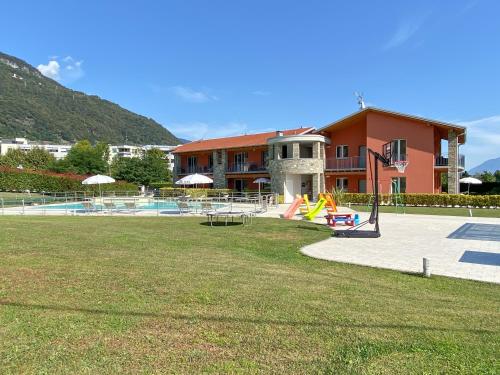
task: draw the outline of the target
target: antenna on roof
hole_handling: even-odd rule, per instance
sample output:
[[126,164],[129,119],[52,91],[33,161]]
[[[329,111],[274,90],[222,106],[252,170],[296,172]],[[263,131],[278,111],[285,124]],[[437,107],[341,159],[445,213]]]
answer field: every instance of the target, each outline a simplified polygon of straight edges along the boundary
[[366,108],[366,105],[364,100],[363,93],[354,92],[355,97],[356,95],[358,106],[359,104],[359,109],[362,110]]

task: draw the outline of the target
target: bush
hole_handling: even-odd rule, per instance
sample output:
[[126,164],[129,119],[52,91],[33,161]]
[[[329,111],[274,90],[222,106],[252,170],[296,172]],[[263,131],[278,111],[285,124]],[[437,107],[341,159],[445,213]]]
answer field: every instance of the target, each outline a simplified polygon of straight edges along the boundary
[[[446,207],[451,206],[455,206],[466,207],[470,206],[475,207],[500,207],[500,195],[462,195],[458,194],[454,195],[448,194],[422,194],[409,193],[405,194],[400,194],[402,204],[410,206],[442,206]],[[354,204],[368,204],[372,202],[371,198],[373,194],[355,193],[344,193],[342,202]],[[380,204],[394,204],[395,200],[393,195],[385,194],[380,194],[379,198]]]
[[155,182],[149,184],[149,187],[154,189],[169,188],[173,188],[173,183],[171,182]]
[[[88,176],[77,175],[68,173],[62,174],[52,172],[44,171],[16,170],[4,168],[0,170],[0,191],[23,191],[27,190],[34,191],[59,192],[78,191],[99,191],[99,185],[82,185],[82,181]],[[137,185],[126,183],[119,181],[112,184],[104,184],[100,187],[102,191],[137,191]]]

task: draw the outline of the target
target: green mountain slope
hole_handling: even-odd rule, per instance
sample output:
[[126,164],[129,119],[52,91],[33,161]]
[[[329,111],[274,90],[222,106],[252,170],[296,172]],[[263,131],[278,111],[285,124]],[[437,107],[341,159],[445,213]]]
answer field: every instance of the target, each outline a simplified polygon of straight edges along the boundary
[[39,140],[55,142],[73,142],[83,139],[87,139],[93,142],[100,141],[117,144],[124,143],[127,139],[129,144],[168,144],[173,145],[181,143],[172,133],[153,120],[129,111],[109,101],[66,88],[55,81],[43,76],[37,69],[23,61],[14,57],[0,53],[0,138],[25,137],[31,140]]

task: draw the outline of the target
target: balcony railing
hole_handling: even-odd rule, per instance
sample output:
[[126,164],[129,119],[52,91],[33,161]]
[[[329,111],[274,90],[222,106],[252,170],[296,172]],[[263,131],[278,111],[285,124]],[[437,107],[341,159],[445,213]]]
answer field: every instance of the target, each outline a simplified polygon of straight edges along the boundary
[[[448,155],[440,155],[435,158],[435,166],[438,167],[445,167],[449,166],[449,160]],[[465,168],[465,156],[461,154],[460,153],[458,160],[458,167],[461,168]]]
[[184,174],[203,173],[211,173],[213,172],[213,168],[206,166],[190,166],[185,168],[181,167],[177,167],[176,169],[176,173],[179,174]]
[[246,173],[259,172],[266,171],[266,166],[255,163],[232,163],[234,164],[229,164],[226,170],[227,172],[234,173]]
[[334,158],[326,160],[326,169],[334,171],[355,171],[366,170],[366,157],[355,156],[353,157],[349,157],[340,159]]

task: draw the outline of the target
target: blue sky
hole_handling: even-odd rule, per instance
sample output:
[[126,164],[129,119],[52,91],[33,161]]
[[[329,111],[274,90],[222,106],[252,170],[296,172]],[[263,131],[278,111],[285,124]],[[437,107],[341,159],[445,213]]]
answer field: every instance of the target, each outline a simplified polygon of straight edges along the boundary
[[312,125],[318,127],[358,110],[353,91],[362,91],[368,103],[378,107],[468,125],[469,131],[468,144],[462,148],[467,157],[467,167],[472,167],[486,159],[500,156],[500,2],[495,0],[392,1],[245,1],[241,0],[123,1],[35,1],[10,2],[3,4],[0,19],[0,50],[26,60],[69,87],[109,99],[128,109],[153,118],[180,136],[192,139]]

